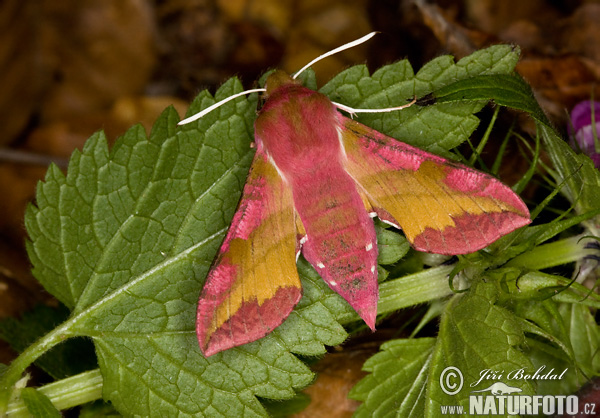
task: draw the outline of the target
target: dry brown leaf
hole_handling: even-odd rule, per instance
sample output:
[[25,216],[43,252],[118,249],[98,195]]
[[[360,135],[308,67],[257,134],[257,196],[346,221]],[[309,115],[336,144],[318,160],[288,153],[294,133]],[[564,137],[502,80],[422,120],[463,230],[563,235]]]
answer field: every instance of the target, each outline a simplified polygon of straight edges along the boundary
[[[314,58],[345,43],[356,39],[372,31],[371,27],[366,14],[366,2],[362,1],[349,3],[345,2],[330,2],[324,7],[313,1],[303,5],[303,12],[296,17],[295,25],[291,28],[281,68],[289,72],[297,71]],[[362,45],[327,58],[313,66],[319,86],[323,84],[348,66],[365,62],[369,47],[373,47],[372,43],[368,45]]]
[[46,93],[41,110],[41,122],[58,120],[65,117],[86,114],[110,107],[118,97],[140,93],[148,82],[156,61],[153,10],[150,4],[142,0],[95,0],[83,2],[76,0],[58,2],[45,1],[42,6],[41,41],[40,52],[45,58],[47,71],[52,73],[54,80]]
[[558,126],[566,127],[568,111],[579,101],[590,97],[595,89],[595,97],[600,97],[600,88],[597,84],[597,79],[579,55],[563,55],[562,56],[530,57],[525,57],[517,64],[517,72],[523,76],[531,85],[536,93],[536,97],[544,109]]
[[492,0],[464,0],[465,21],[485,32],[492,34],[497,34],[517,21],[524,19],[537,21],[552,20],[556,20],[558,15],[557,11],[544,0],[506,0],[502,1]]
[[[560,36],[557,39],[559,43],[559,47],[566,53],[574,53],[590,59],[595,62],[598,67],[600,64],[600,4],[596,3],[586,3],[580,7],[566,20]],[[595,74],[600,76],[600,70]]]
[[12,143],[21,133],[38,107],[44,89],[48,84],[49,76],[41,71],[41,64],[38,59],[39,53],[36,49],[39,35],[38,26],[35,21],[37,2],[30,2],[18,0],[4,0],[0,5],[0,80],[2,80],[2,93],[0,97],[0,113],[2,120],[0,127],[0,145],[6,145]]

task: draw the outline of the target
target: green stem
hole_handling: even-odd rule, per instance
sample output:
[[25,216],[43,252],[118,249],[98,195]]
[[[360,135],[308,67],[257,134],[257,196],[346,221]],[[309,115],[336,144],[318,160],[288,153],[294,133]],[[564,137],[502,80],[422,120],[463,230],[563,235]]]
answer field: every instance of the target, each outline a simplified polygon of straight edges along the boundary
[[471,156],[469,160],[469,165],[473,165],[478,158],[480,158],[484,148],[488,141],[492,131],[495,123],[497,119],[500,108],[500,106],[496,106],[490,122],[476,150]]
[[7,409],[9,400],[13,392],[14,385],[21,377],[27,367],[42,355],[56,345],[73,335],[68,330],[71,325],[72,320],[68,320],[31,345],[26,349],[9,365],[0,378],[0,416],[3,416]]
[[[95,369],[46,385],[38,389],[38,390],[49,398],[57,409],[61,410],[69,408],[96,400],[102,398],[102,392],[103,380],[99,369]],[[14,418],[29,417],[30,415],[25,405],[21,399],[9,403],[7,413],[10,418]]]
[[453,293],[448,284],[448,276],[454,267],[454,265],[435,267],[410,275],[397,279],[388,281],[381,284],[379,290],[378,314],[395,311],[399,309],[441,298],[452,294]]
[[520,255],[509,261],[505,267],[519,267],[531,270],[540,270],[578,261],[589,255],[597,254],[598,250],[585,248],[583,239],[581,242],[579,236],[564,239],[547,244],[540,245],[527,252]]

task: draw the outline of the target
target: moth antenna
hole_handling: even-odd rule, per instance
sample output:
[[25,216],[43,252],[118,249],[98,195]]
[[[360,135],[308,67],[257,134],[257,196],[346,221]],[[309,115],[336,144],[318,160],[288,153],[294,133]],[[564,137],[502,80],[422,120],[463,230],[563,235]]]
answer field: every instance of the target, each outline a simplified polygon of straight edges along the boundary
[[319,56],[311,61],[294,74],[292,78],[295,79],[304,71],[315,63],[327,57],[335,54],[344,50],[349,49],[353,47],[361,44],[367,41],[377,34],[379,32],[372,32],[358,39],[343,45],[325,53]]
[[383,113],[400,110],[407,108],[415,104],[417,100],[416,95],[411,102],[401,106],[387,108],[373,109],[356,109],[349,106],[334,102],[332,102],[336,107],[348,113],[352,116],[354,116],[358,113]]
[[178,125],[183,125],[197,120],[224,104],[241,96],[257,92],[264,92],[267,90],[264,88],[259,88],[255,89],[252,89],[241,92],[228,97],[220,101],[197,113],[179,122]]

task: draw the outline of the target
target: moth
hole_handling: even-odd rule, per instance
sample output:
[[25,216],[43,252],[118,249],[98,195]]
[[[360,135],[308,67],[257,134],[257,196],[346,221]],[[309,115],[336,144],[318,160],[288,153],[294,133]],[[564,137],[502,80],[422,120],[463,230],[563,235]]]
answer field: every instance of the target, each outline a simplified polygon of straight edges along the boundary
[[[353,109],[334,103],[324,95],[304,87],[290,75],[278,70],[269,75],[264,89],[255,89],[232,96],[228,100],[250,92],[262,91],[265,101],[254,124],[256,151],[237,211],[218,254],[209,272],[199,300],[197,315],[197,336],[202,353],[206,356],[259,339],[281,324],[289,315],[303,294],[295,262],[301,253],[331,288],[346,300],[371,329],[375,329],[378,295],[377,272],[377,241],[372,217],[376,216],[381,220],[402,230],[413,247],[420,251],[451,255],[470,253],[485,247],[502,236],[530,222],[529,211],[521,199],[508,187],[489,175],[398,141],[342,115],[339,109],[353,113],[360,111],[393,111],[405,107],[369,110]],[[371,34],[320,56],[317,60],[363,42],[375,34]],[[188,123],[213,110],[221,102],[181,122]]]

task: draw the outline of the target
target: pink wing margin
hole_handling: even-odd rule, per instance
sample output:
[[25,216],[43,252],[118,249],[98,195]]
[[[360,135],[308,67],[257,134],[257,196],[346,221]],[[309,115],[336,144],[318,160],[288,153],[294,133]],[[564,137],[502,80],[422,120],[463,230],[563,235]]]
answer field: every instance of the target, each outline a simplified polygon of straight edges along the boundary
[[529,211],[518,195],[494,177],[411,146],[384,135],[357,122],[340,115],[342,127],[342,140],[346,154],[346,169],[362,189],[377,216],[384,221],[401,228],[412,245],[420,251],[451,255],[470,253],[485,247],[502,236],[530,223]]
[[284,321],[301,298],[301,286],[296,265],[296,237],[295,217],[291,193],[263,151],[259,147],[254,158],[238,209],[217,257],[207,277],[198,305],[196,329],[200,347],[206,356],[259,339],[270,332]]

